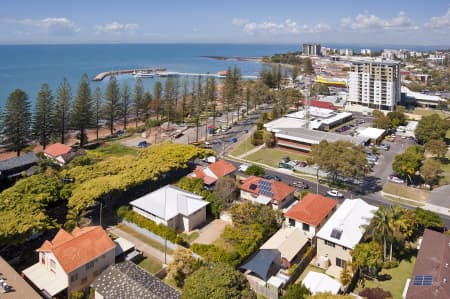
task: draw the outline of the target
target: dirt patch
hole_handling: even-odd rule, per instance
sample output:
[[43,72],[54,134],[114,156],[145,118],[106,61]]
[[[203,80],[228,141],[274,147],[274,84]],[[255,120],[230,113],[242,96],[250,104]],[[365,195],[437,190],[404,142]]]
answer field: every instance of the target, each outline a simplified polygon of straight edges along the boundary
[[205,244],[211,244],[215,242],[220,236],[224,230],[226,225],[230,223],[220,219],[216,219],[201,229],[199,231],[200,235],[199,236],[193,243]]

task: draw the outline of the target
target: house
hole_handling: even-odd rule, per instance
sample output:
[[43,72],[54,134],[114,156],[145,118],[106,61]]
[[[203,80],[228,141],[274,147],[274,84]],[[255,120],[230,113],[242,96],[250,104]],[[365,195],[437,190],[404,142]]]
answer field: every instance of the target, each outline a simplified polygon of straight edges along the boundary
[[303,233],[300,229],[293,227],[286,227],[279,230],[268,240],[259,248],[262,249],[271,249],[279,251],[281,256],[281,266],[285,268],[290,268],[292,262],[302,255],[304,249],[306,249],[305,245],[308,243],[308,239]]
[[364,201],[360,199],[346,199],[329,219],[316,235],[317,239],[317,258],[316,265],[325,269],[329,269],[330,276],[339,277],[340,271],[346,265],[347,261],[351,261],[350,251],[359,243],[365,231],[365,225],[369,224],[375,212],[379,208],[368,204]]
[[407,285],[406,299],[412,299],[427,298],[431,299],[438,298],[450,298],[450,236],[434,231],[426,229],[424,233],[422,241],[413,272],[413,276],[411,280],[408,280]]
[[309,271],[305,277],[302,281],[302,284],[311,291],[311,294],[314,295],[317,293],[330,293],[334,295],[338,294],[342,287],[341,283],[336,280],[325,274],[313,271]]
[[8,159],[0,161],[0,181],[4,179],[13,179],[21,176],[24,171],[27,176],[34,174],[37,170],[36,166],[39,160],[37,156],[33,153],[28,153],[21,156]]
[[204,184],[208,187],[212,187],[216,182],[221,177],[233,175],[237,168],[232,164],[223,160],[219,160],[215,162],[204,167],[198,165],[193,172],[188,176],[199,178],[203,180]]
[[1,256],[0,258],[0,298],[5,299],[21,299],[25,298],[30,299],[38,299],[42,297],[20,276]]
[[285,213],[286,221],[289,226],[301,229],[308,238],[311,239],[315,236],[317,232],[336,209],[337,203],[336,201],[318,194],[308,193],[307,195],[294,205]]
[[76,228],[70,233],[61,228],[51,242],[47,240],[36,250],[39,254],[39,261],[34,265],[26,269],[22,272],[24,277],[34,285],[41,293],[45,298],[50,298],[60,294],[68,295],[73,292],[77,291],[89,286],[92,281],[104,270],[115,262],[115,249],[116,245],[109,237],[105,230],[99,226],[89,226],[91,227]]
[[173,299],[177,299],[181,298],[180,292],[174,288],[141,268],[132,262],[125,262],[114,265],[112,265],[107,269],[93,282],[91,286],[95,291],[95,299],[114,299],[118,298],[125,299],[133,299],[137,298],[142,299],[152,299],[156,298]]
[[56,143],[51,145],[47,146],[43,152],[45,157],[46,157],[53,160],[58,164],[61,166],[66,164],[73,160],[75,157],[84,155],[87,153],[82,149],[76,151],[74,150],[70,147],[64,144],[58,143]]
[[151,220],[159,224],[160,223],[170,227],[178,232],[183,231],[188,232],[194,228],[202,224],[206,221],[206,206],[210,203],[202,199],[203,197],[193,193],[184,190],[172,185],[167,185],[163,187],[135,200],[130,203],[134,211]]
[[285,183],[273,180],[270,180],[254,176],[250,176],[244,181],[240,187],[240,198],[243,200],[247,200],[258,203],[262,204],[267,205],[271,204],[274,209],[280,209],[284,207],[294,199],[293,195],[296,189],[294,187],[290,186]]

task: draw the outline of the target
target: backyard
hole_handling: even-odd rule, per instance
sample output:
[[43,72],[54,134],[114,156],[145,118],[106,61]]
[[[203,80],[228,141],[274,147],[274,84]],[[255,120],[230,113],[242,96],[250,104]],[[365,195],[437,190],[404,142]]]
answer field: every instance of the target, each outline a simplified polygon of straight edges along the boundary
[[[402,260],[398,267],[390,269],[384,269],[379,273],[379,277],[381,277],[384,279],[376,280],[366,280],[364,288],[374,288],[379,287],[387,291],[390,291],[394,299],[395,298],[402,298],[403,290],[407,279],[412,277],[412,275],[416,259],[415,257],[412,257],[411,260]],[[359,286],[354,290],[354,293],[359,293],[363,288]]]
[[152,257],[145,257],[143,260],[138,263],[138,267],[139,266],[145,270],[153,274],[157,273],[158,271],[162,269],[162,264],[156,259]]
[[281,158],[288,156],[291,160],[295,160],[304,161],[306,160],[308,156],[276,148],[277,149],[268,148],[264,148],[256,152],[245,157],[248,160],[278,168],[278,164]]

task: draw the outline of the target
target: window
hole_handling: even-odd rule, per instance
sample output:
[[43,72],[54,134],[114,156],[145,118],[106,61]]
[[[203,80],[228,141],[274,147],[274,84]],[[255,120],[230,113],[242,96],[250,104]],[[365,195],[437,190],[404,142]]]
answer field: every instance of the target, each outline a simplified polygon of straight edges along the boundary
[[55,261],[51,259],[50,262],[50,270],[53,272],[57,271],[56,270],[56,265]]
[[304,223],[303,222],[302,227],[304,231],[308,231],[308,233],[310,228],[309,224]]
[[290,219],[289,217],[289,225],[293,227],[295,227],[295,220],[294,219]]
[[70,281],[73,282],[74,282],[78,280],[78,274],[73,274],[72,276],[71,274]]
[[342,259],[338,258],[336,258],[336,266],[338,266],[342,268],[344,268],[346,265],[346,261]]
[[325,240],[325,243],[326,245],[334,248],[335,247],[335,243],[331,242],[327,240]]
[[87,270],[93,267],[94,265],[94,261],[87,263],[85,267],[86,267],[86,271]]
[[83,277],[81,281],[81,284],[85,283],[87,281],[87,277]]

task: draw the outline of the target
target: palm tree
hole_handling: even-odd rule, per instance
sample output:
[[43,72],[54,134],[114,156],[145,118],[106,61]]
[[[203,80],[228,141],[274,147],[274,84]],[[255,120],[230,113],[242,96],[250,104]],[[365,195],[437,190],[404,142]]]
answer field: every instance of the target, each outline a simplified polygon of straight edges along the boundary
[[400,206],[399,205],[395,205],[389,209],[388,220],[389,218],[389,230],[391,234],[390,254],[389,259],[391,262],[392,258],[393,242],[394,242],[396,238],[403,239],[403,236],[402,231],[406,230],[406,225],[403,217],[402,217],[404,213],[404,209]]
[[382,236],[383,240],[383,257],[385,261],[386,259],[386,240],[387,236],[389,233],[390,225],[389,227],[390,221],[389,217],[390,215],[389,211],[385,206],[381,206],[376,212],[373,217],[370,225],[372,229],[372,235],[376,237]]

